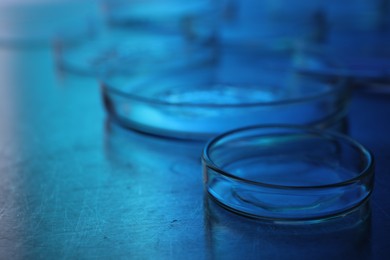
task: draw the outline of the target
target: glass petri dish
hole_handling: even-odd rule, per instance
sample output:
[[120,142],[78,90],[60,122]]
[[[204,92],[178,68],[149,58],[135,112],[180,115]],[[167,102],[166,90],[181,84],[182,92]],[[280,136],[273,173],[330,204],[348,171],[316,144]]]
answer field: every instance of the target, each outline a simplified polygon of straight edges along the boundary
[[313,20],[317,33],[321,36],[316,40],[307,42],[308,47],[325,57],[337,62],[337,66],[325,64],[317,71],[326,74],[348,77],[354,80],[358,86],[363,82],[379,81],[380,82],[390,82],[390,52],[388,47],[390,42],[390,19],[388,18],[390,13],[390,5],[388,0],[381,0],[379,1],[360,1],[352,3],[337,3],[325,5],[317,9],[317,24]]
[[372,32],[359,32],[354,33],[344,33],[339,35],[329,42],[325,44],[315,44],[304,46],[306,55],[316,62],[317,66],[301,66],[301,69],[313,73],[346,77],[353,79],[356,83],[365,82],[390,82],[390,52],[388,46],[390,42],[390,35],[382,35]]
[[76,40],[71,42],[61,39],[56,43],[55,50],[57,61],[57,66],[61,70],[81,75],[101,77],[111,73],[121,71],[130,74],[148,73],[152,72],[170,70],[178,67],[209,62],[214,60],[216,50],[211,41],[194,41],[190,43],[179,35],[173,34],[158,35],[140,30],[134,30],[130,31],[123,28],[111,28],[101,32],[98,30],[87,32]]
[[76,42],[71,43],[59,40],[55,50],[58,62],[58,67],[62,70],[78,74],[90,76],[103,76],[113,71],[124,70],[130,74],[145,73],[169,70],[177,67],[203,63],[215,59],[217,44],[215,11],[214,4],[209,0],[197,1],[193,0],[184,2],[175,0],[163,1],[148,0],[146,1],[106,1],[104,5],[106,20],[99,24],[93,25],[93,32],[88,32]]
[[349,91],[349,85],[342,79],[338,79],[301,74],[293,70],[257,69],[257,78],[251,78],[250,83],[243,83],[227,81],[220,81],[216,78],[213,66],[200,68],[184,69],[168,73],[149,75],[127,76],[115,75],[105,78],[102,82],[102,90],[105,106],[109,114],[118,122],[130,128],[157,135],[175,138],[204,140],[223,132],[236,128],[259,124],[283,124],[312,125],[319,128],[331,128],[336,130],[343,131],[340,123],[346,118],[348,105]]
[[374,163],[373,156],[360,144],[346,136],[341,134],[311,128],[291,126],[257,126],[232,131],[216,137],[207,144],[204,150],[202,160],[203,164],[204,182],[206,189],[213,199],[229,210],[248,216],[272,220],[305,221],[326,219],[342,215],[354,209],[369,199],[373,189],[374,175]]
[[[295,2],[294,7],[286,5],[281,0],[249,1],[225,0],[221,31],[222,44],[242,50],[261,48],[266,44],[279,47],[292,48],[298,45],[302,45],[303,51],[307,53],[309,59],[314,66],[305,64],[301,69],[309,73],[314,73],[326,75],[347,77],[354,80],[357,87],[372,81],[390,82],[390,51],[388,47],[390,43],[390,1],[386,0],[370,1],[361,0],[351,1],[311,1],[299,0]],[[381,89],[388,92],[385,88]]]

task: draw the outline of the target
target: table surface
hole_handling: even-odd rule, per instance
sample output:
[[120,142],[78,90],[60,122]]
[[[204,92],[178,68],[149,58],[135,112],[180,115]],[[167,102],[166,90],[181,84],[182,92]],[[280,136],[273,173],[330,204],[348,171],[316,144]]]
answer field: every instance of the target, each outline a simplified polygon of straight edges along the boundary
[[304,225],[289,225],[265,223],[236,215],[218,207],[204,195],[200,162],[201,144],[166,140],[129,131],[115,125],[107,118],[102,105],[99,85],[96,79],[61,73],[56,68],[51,48],[20,49],[0,48],[0,259],[115,258],[156,259],[234,259],[238,258],[291,259],[390,259],[390,95],[358,91],[353,96],[349,118],[351,135],[374,153],[376,160],[376,180],[371,206],[371,217],[357,221],[344,219],[332,223]]

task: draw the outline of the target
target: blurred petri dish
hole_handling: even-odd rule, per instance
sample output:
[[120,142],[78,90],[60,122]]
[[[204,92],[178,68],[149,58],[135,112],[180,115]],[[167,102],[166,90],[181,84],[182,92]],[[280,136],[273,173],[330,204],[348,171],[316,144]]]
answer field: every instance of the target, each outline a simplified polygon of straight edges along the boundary
[[314,15],[319,5],[324,5],[323,1],[312,1],[298,0],[294,2],[294,6],[285,5],[284,1],[278,0],[250,1],[230,0],[223,0],[223,4],[221,20],[221,34],[224,42],[230,44],[246,44],[259,43],[272,40],[276,44],[293,44],[304,41],[310,40],[316,36],[316,29],[317,22]]
[[308,57],[317,63],[317,67],[309,67],[301,66],[302,70],[313,73],[351,78],[357,82],[365,81],[366,82],[390,82],[390,50],[388,47],[390,43],[390,33],[387,35],[378,35],[378,33],[358,33],[349,35],[346,33],[337,37],[327,44],[323,44],[307,45],[305,51]]
[[[102,91],[106,108],[109,114],[118,122],[130,128],[157,135],[176,138],[205,140],[219,133],[237,128],[258,124],[283,124],[312,125],[319,128],[335,128],[347,115],[349,92],[349,86],[345,80],[301,74],[293,70],[257,69],[256,82],[252,79],[247,83],[243,82],[220,81],[216,78],[213,66],[198,68],[188,68],[171,72],[152,75],[126,76],[117,75],[105,78],[102,82]],[[334,129],[340,131],[344,129]]]
[[363,0],[349,1],[312,1],[298,0],[293,7],[284,4],[282,0],[249,1],[225,0],[225,5],[221,31],[223,45],[243,50],[258,48],[263,48],[265,44],[286,48],[295,48],[294,46],[301,45],[311,61],[314,65],[299,67],[307,73],[314,73],[326,75],[347,77],[354,80],[358,87],[363,80],[365,83],[374,81],[385,82],[390,82],[390,18],[390,0],[369,1]]
[[97,26],[97,30],[76,42],[71,43],[59,41],[56,47],[59,69],[79,74],[94,76],[102,76],[114,71],[122,70],[132,74],[156,72],[194,64],[199,64],[215,59],[217,48],[216,27],[217,23],[214,15],[212,1],[176,1],[172,0],[161,3],[160,1],[150,0],[146,1],[105,1],[106,19],[104,23]]
[[140,30],[129,30],[125,28],[107,28],[103,31],[97,30],[90,31],[85,34],[76,41],[58,41],[55,49],[58,62],[58,67],[62,70],[88,76],[96,76],[101,77],[114,72],[122,71],[123,73],[134,74],[147,73],[159,71],[170,70],[179,67],[211,62],[215,59],[216,53],[215,45],[212,40],[208,41],[194,40],[190,43],[180,35],[172,34],[158,35]]
[[323,27],[321,40],[306,43],[309,49],[321,55],[334,63],[323,64],[319,66],[317,72],[324,74],[346,77],[353,79],[358,86],[363,82],[390,82],[390,50],[388,47],[390,43],[390,19],[388,18],[390,14],[390,1],[386,0],[380,0],[378,1],[360,1],[348,4],[344,3],[337,3],[326,5],[318,9],[318,13],[317,18],[322,22],[317,24],[318,28]]
[[258,126],[231,131],[215,138],[206,145],[202,159],[203,163],[204,183],[207,191],[220,205],[234,212],[253,217],[271,220],[308,221],[326,219],[346,214],[368,200],[373,189],[374,175],[374,162],[371,153],[355,141],[341,134],[311,128],[287,126]]

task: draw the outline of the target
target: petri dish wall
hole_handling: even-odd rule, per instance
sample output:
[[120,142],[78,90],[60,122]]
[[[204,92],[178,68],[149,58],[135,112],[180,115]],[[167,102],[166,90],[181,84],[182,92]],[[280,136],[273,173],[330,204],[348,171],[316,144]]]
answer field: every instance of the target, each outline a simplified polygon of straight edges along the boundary
[[368,200],[373,189],[374,173],[374,162],[371,153],[359,144],[346,136],[332,132],[308,128],[285,126],[261,126],[241,129],[226,133],[215,138],[207,144],[202,157],[205,187],[211,197],[227,209],[244,215],[276,221],[315,221],[344,215]]

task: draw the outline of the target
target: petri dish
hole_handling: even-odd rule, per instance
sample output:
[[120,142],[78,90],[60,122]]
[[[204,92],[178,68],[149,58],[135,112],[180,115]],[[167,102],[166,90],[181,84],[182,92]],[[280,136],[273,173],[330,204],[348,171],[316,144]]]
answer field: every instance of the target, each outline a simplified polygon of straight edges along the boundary
[[199,68],[187,68],[167,73],[153,74],[141,74],[137,76],[113,75],[102,80],[102,92],[106,110],[116,121],[127,127],[152,134],[174,138],[204,140],[225,131],[257,124],[283,124],[310,125],[320,128],[328,128],[340,131],[344,131],[342,122],[346,119],[348,107],[349,91],[349,83],[340,78],[319,77],[302,73],[292,70],[256,69],[256,77],[247,82],[236,80],[220,81],[217,76],[213,65]]
[[363,82],[390,82],[390,52],[388,48],[390,41],[390,35],[382,35],[372,32],[357,32],[355,33],[343,33],[342,35],[334,36],[330,42],[326,44],[319,44],[307,45],[305,51],[312,61],[315,61],[317,65],[316,67],[301,66],[301,69],[313,73],[346,77],[353,79],[356,83]]
[[275,125],[276,126],[257,126],[236,130],[220,135],[209,142],[205,147],[202,158],[205,188],[213,199],[226,208],[234,212],[253,217],[277,221],[302,221],[323,220],[344,215],[358,207],[369,199],[373,189],[374,177],[374,159],[370,152],[357,142],[344,135],[338,133],[304,127]]
[[191,64],[199,64],[215,60],[215,54],[216,50],[212,41],[197,41],[195,40],[190,43],[180,35],[172,34],[158,35],[140,30],[129,30],[125,28],[111,28],[109,29],[104,29],[104,33],[98,30],[88,32],[83,35],[76,41],[71,42],[62,40],[58,41],[55,50],[59,69],[81,75],[102,77],[113,72],[121,71],[130,74],[148,73],[158,71],[164,71]]
[[337,62],[337,66],[328,64],[324,64],[319,72],[339,76],[348,77],[356,81],[358,87],[360,82],[383,81],[389,82],[390,78],[390,52],[388,47],[390,42],[390,20],[388,19],[390,12],[389,0],[382,0],[380,1],[360,1],[354,4],[338,3],[330,4],[317,8],[317,25],[315,25],[317,34],[322,35],[315,41],[307,42],[309,48],[321,54],[322,56]]
[[216,28],[217,24],[214,13],[215,9],[212,1],[184,1],[171,0],[162,2],[153,0],[145,1],[105,1],[104,6],[106,18],[102,23],[94,25],[94,30],[87,33],[77,41],[69,43],[60,39],[55,49],[59,68],[65,71],[88,76],[100,76],[125,69],[128,74],[146,73],[158,71],[163,71],[186,65],[203,63],[215,59],[217,44]]
[[[314,73],[326,75],[347,77],[354,80],[357,87],[372,81],[390,82],[390,51],[388,47],[390,43],[390,1],[386,0],[370,1],[361,0],[351,1],[311,1],[297,0],[294,7],[287,6],[281,0],[247,1],[226,0],[224,10],[222,19],[221,35],[223,44],[242,50],[257,48],[262,48],[267,42],[272,46],[291,48],[298,45],[302,45],[303,51],[310,55],[309,59],[313,65],[300,67],[308,73]],[[385,88],[381,89],[388,92]]]

